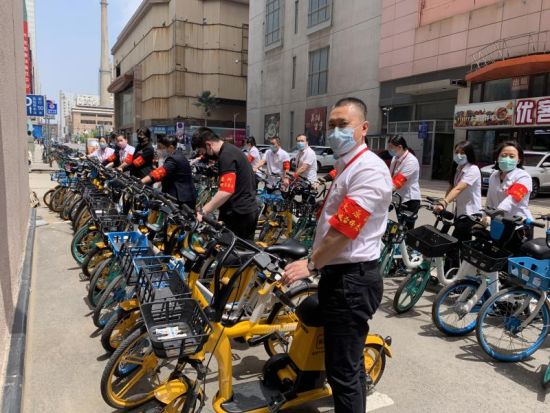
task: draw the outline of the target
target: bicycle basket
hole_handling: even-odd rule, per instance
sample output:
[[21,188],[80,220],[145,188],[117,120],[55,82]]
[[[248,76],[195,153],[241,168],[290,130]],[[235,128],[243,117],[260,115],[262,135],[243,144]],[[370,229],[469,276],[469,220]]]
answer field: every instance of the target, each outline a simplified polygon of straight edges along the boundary
[[518,257],[508,259],[508,271],[509,275],[516,277],[529,287],[546,291],[550,290],[550,260],[538,260],[528,257]]
[[137,275],[139,272],[139,268],[136,266],[135,261],[136,257],[141,259],[145,259],[145,257],[149,257],[154,256],[154,252],[151,248],[147,247],[131,247],[124,244],[121,249],[119,257],[120,263],[121,273],[125,278],[127,285],[135,285],[137,281]]
[[[104,215],[98,214],[98,210],[94,210],[92,213],[93,217],[98,223],[98,225],[102,233],[114,232],[118,232],[123,231],[126,227],[128,223],[127,216],[118,214],[114,210],[115,214],[106,214]],[[113,212],[112,210],[107,212]]]
[[137,281],[137,295],[141,304],[149,303],[161,299],[172,298],[178,296],[189,296],[190,292],[189,288],[185,283],[178,272],[174,270],[156,267],[142,267],[139,273]]
[[145,325],[148,330],[153,350],[158,358],[168,358],[194,354],[200,351],[212,332],[212,328],[206,316],[200,307],[198,302],[191,298],[183,297],[167,299],[141,305],[141,310]]
[[106,234],[109,242],[112,247],[115,254],[120,254],[123,244],[129,247],[144,247],[144,248],[148,246],[148,241],[147,237],[140,232],[136,231],[129,232],[110,232]]
[[419,252],[426,257],[432,258],[439,257],[443,257],[446,253],[457,245],[458,241],[457,239],[447,234],[441,232],[431,225],[425,225],[408,231],[405,235],[407,245]]
[[466,241],[462,243],[461,253],[464,260],[465,260],[480,270],[487,272],[499,271],[506,267],[507,261],[511,254],[511,253],[493,244],[493,242],[489,240],[476,239],[472,241]]

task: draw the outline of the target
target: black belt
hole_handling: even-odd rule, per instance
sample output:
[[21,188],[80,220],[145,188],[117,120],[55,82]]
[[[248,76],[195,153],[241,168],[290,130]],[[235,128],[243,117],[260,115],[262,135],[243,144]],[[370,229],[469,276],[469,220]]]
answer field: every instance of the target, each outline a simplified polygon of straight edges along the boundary
[[361,269],[368,270],[374,269],[378,267],[379,260],[373,260],[371,261],[367,261],[355,263],[336,264],[332,265],[327,265],[323,267],[322,271],[326,270],[332,272],[343,272],[356,271]]

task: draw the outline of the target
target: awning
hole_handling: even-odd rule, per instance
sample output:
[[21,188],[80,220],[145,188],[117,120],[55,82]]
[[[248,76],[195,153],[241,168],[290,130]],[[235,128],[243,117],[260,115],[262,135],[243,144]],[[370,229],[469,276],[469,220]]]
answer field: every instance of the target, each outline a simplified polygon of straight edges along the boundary
[[126,89],[133,83],[134,77],[133,73],[129,73],[131,74],[127,74],[120,76],[111,83],[108,88],[108,92],[111,93],[117,93],[122,91]]
[[466,80],[472,82],[478,82],[524,76],[539,73],[550,72],[550,55],[545,54],[524,56],[495,62],[474,71],[466,75]]

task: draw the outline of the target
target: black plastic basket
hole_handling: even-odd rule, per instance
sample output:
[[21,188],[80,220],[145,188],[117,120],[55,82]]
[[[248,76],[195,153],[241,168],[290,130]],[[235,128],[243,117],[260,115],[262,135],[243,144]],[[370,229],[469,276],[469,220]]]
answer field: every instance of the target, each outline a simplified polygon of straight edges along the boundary
[[212,331],[209,321],[196,300],[186,297],[175,297],[177,298],[165,299],[149,303],[141,304],[141,311],[145,325],[148,330],[153,350],[158,358],[169,358],[195,354],[200,351]]
[[425,257],[431,258],[442,257],[449,251],[454,248],[455,248],[458,243],[457,239],[447,234],[441,232],[431,225],[425,225],[406,232],[405,236],[407,245],[420,253]]
[[490,240],[477,239],[472,241],[466,241],[462,243],[461,253],[462,258],[480,270],[487,272],[500,271],[507,267],[508,259],[512,254],[509,252],[497,246]]
[[120,263],[121,273],[124,277],[127,285],[134,285],[137,283],[138,275],[135,268],[134,261],[133,261],[135,257],[147,257],[152,256],[156,253],[151,248],[147,247],[135,247],[127,246],[125,243],[122,247],[118,258]]
[[97,222],[100,229],[103,233],[112,232],[122,232],[127,228],[128,224],[128,220],[127,216],[116,213],[116,211],[107,211],[110,212],[114,212],[114,214],[101,214],[95,209],[92,213],[94,219]]
[[168,269],[161,265],[141,268],[137,278],[137,295],[140,303],[143,304],[178,296],[190,296],[190,290],[181,277],[178,271],[172,269]]

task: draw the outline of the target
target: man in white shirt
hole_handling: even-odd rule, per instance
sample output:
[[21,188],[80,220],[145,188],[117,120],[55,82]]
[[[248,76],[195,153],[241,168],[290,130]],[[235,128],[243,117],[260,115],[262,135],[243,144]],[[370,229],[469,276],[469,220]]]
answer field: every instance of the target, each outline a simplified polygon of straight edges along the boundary
[[296,137],[298,152],[296,159],[296,171],[294,174],[294,178],[301,177],[308,180],[311,185],[317,180],[317,158],[315,153],[312,148],[309,147],[306,135],[300,135]]
[[255,172],[266,164],[268,179],[273,184],[277,179],[281,178],[284,184],[288,185],[288,179],[287,175],[290,168],[290,155],[281,147],[281,143],[278,137],[271,138],[271,145],[269,150],[265,154],[263,158],[253,170]]
[[324,328],[325,360],[327,378],[333,392],[335,413],[366,413],[366,378],[363,353],[365,340],[369,330],[368,322],[376,311],[382,299],[383,283],[378,267],[383,234],[387,224],[388,210],[392,195],[392,180],[386,164],[364,144],[369,124],[366,118],[366,105],[360,100],[353,97],[339,100],[330,113],[328,143],[338,157],[335,167],[337,173],[320,213],[311,258],[293,262],[285,268],[284,282],[289,284],[320,272],[319,291],[319,316]]

